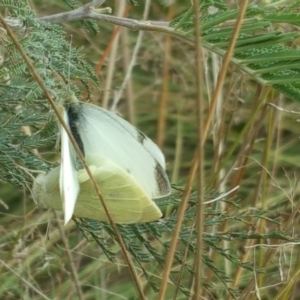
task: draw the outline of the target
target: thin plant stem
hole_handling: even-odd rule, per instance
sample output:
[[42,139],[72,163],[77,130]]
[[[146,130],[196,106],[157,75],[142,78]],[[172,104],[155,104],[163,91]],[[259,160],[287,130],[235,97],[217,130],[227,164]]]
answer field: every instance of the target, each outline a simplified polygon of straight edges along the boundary
[[[275,300],[295,299],[299,298],[298,297],[297,284],[298,281],[299,283],[300,273],[300,256],[298,251],[298,255],[296,264],[294,266],[294,270],[290,277],[289,277],[277,293],[276,296]],[[294,295],[292,296],[293,289],[296,289],[296,291]]]
[[[126,87],[125,91],[127,104],[128,106],[128,118],[131,124],[136,125],[135,107],[134,94],[132,82],[132,78],[129,78]],[[129,40],[129,31],[127,28],[123,28],[122,31],[121,36],[121,40],[123,51],[123,68],[125,74],[127,69],[128,70],[130,62]]]
[[[112,33],[111,37],[109,41],[101,58],[97,64],[95,68],[95,73],[96,75],[100,74],[101,70],[106,59],[111,50],[112,46],[117,35],[118,35],[121,28],[121,26],[117,25],[114,29]],[[129,12],[130,8],[130,7],[128,4],[123,14],[123,18],[127,16]]]
[[214,113],[218,98],[223,86],[225,78],[228,68],[235,46],[242,24],[248,3],[248,0],[243,0],[245,1],[241,1],[240,9],[235,26],[234,27],[232,35],[225,55],[223,61],[222,65],[214,91],[212,97],[209,109],[207,118],[205,122],[205,124],[204,135],[207,136],[209,130],[211,125],[211,123]]
[[177,116],[176,133],[175,150],[174,161],[172,171],[171,182],[175,182],[174,183],[178,181],[180,168],[182,156],[183,148],[183,122],[181,116],[182,110],[179,106],[177,109]]
[[137,289],[141,299],[145,299],[140,282],[137,275],[132,261],[123,241],[119,231],[110,213],[102,196],[99,188],[86,162],[84,157],[81,152],[73,136],[68,127],[64,121],[55,103],[45,85],[42,79],[31,62],[29,58],[22,48],[12,31],[7,24],[3,17],[0,13],[0,21],[20,53],[33,76],[41,88],[50,104],[56,115],[60,123],[63,127],[67,133],[69,139],[85,169],[89,177],[99,199],[101,205],[102,205],[117,238],[117,240],[122,250],[122,252],[130,270],[132,277]]
[[193,299],[195,300],[200,299],[202,291],[202,277],[203,265],[202,261],[203,249],[203,233],[204,215],[203,210],[204,192],[204,148],[203,144],[204,136],[204,130],[203,125],[204,113],[203,84],[203,63],[202,59],[201,36],[201,31],[199,7],[199,0],[194,0],[193,2],[195,26],[195,39],[196,43],[195,47],[196,65],[195,73],[196,77],[196,84],[197,98],[196,102],[197,110],[198,147],[197,156],[199,164],[198,171],[198,179],[197,183],[198,195],[197,203],[196,222],[196,229],[197,233],[196,242],[196,253],[194,263],[195,280],[194,289],[194,294]]
[[[268,176],[267,168],[268,169],[270,155],[273,138],[274,137],[275,119],[274,117],[275,111],[271,109],[269,112],[267,138],[266,140],[261,164],[263,168],[262,169],[260,175],[261,190],[258,190],[256,196],[260,195],[261,202],[261,206],[264,211],[267,209],[267,199],[269,187]],[[265,227],[266,221],[262,218],[259,223],[259,233],[265,233]],[[263,249],[259,248],[259,267],[262,267],[264,258]],[[258,274],[258,287],[262,287],[264,275],[262,274]],[[257,243],[262,243],[263,241],[261,240]]]
[[[199,165],[198,154],[198,150],[196,150],[195,153],[188,176],[187,182],[183,194],[181,204],[178,210],[177,215],[177,221],[173,233],[169,250],[167,255],[164,272],[162,278],[161,284],[158,296],[158,300],[163,300],[166,290],[169,276],[177,244],[182,222],[184,217],[184,213],[191,190],[192,185]],[[232,55],[235,44],[242,22],[248,2],[247,0],[242,3],[238,17],[231,39],[229,48],[228,48],[222,65],[220,74],[223,75],[218,77],[217,87],[214,92],[212,102],[214,103],[216,100],[223,84],[231,55]],[[210,128],[211,117],[206,120],[203,136],[201,143],[198,147],[202,147],[207,137],[208,131],[209,126]]]
[[[212,177],[210,184],[212,187],[217,180],[217,175],[219,171],[223,168],[225,164],[227,164],[229,159],[232,155],[238,146],[239,146],[240,142],[248,131],[249,131],[249,128],[253,126],[253,123],[258,113],[261,109],[261,108],[266,102],[266,98],[271,89],[267,88],[264,92],[261,98],[262,99],[257,105],[252,112],[243,128],[240,132],[238,136],[235,140],[235,141],[231,147],[227,152],[218,168],[215,173]],[[234,168],[235,162],[231,168],[232,170],[233,166]],[[228,171],[227,176],[230,175]]]
[[192,186],[197,170],[198,165],[196,158],[196,153],[192,162],[187,181],[182,197],[181,203],[177,212],[177,221],[171,238],[171,242],[169,250],[167,255],[161,282],[161,284],[157,300],[164,300],[169,276],[177,244],[182,222],[183,220],[185,211],[187,204],[191,191]]
[[[115,30],[117,31],[116,32],[115,36],[111,38],[112,42],[112,44],[109,59],[107,70],[106,78],[104,87],[102,103],[102,106],[107,109],[108,107],[110,97],[112,89],[112,81],[116,63],[117,61],[117,51],[119,43],[120,31]],[[117,12],[117,16],[121,16],[125,13],[126,4],[125,0],[118,1],[116,0],[115,3],[118,8]]]
[[64,229],[63,229],[60,221],[56,211],[53,208],[52,212],[53,210],[54,217],[55,217],[59,232],[60,232],[61,238],[63,242],[65,250],[66,255],[67,253],[67,258],[70,268],[72,280],[76,290],[78,296],[80,300],[84,300],[84,295],[81,288],[81,284],[78,277],[77,272],[72,255],[65,233]]
[[[165,133],[167,113],[167,107],[169,96],[170,66],[170,62],[172,50],[172,36],[167,34],[165,41],[164,51],[163,72],[163,80],[161,92],[161,96],[159,108],[158,119],[157,143],[157,145],[162,149],[165,139]],[[172,20],[174,15],[174,3],[169,6],[168,15],[168,21]]]

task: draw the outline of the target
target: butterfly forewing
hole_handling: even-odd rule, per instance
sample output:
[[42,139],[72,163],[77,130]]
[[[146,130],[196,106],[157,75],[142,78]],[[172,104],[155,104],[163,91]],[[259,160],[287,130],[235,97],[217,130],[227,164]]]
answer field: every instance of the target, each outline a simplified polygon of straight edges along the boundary
[[99,153],[101,156],[106,157],[122,168],[129,174],[133,176],[148,196],[153,199],[159,198],[170,194],[170,185],[165,170],[165,163],[163,155],[157,146],[148,138],[123,119],[117,115],[95,106],[84,104],[77,107],[80,122],[78,124],[78,131],[82,139],[85,148],[86,154],[94,154]]
[[[64,220],[65,224],[72,218],[74,209],[78,194],[79,190],[79,185],[76,172],[75,163],[75,158],[72,151],[72,146],[70,142],[67,133],[61,125],[61,160],[60,177],[59,181],[60,185],[60,193],[63,200],[64,216]],[[66,124],[69,125],[67,112],[64,110],[63,114],[63,118]]]

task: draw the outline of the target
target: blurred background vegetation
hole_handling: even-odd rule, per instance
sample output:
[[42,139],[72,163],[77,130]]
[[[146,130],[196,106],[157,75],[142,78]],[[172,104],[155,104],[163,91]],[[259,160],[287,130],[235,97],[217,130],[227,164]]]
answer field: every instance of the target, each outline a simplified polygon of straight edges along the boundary
[[[205,186],[207,190],[206,201],[221,197],[219,201],[205,205],[203,284],[202,299],[299,299],[299,208],[299,105],[300,95],[298,83],[300,69],[298,47],[298,1],[275,1],[250,1],[246,24],[250,27],[241,34],[223,85],[215,106],[204,149]],[[182,34],[177,36],[149,30],[133,31],[104,22],[91,23],[80,21],[63,23],[61,28],[54,25],[39,25],[37,18],[71,10],[82,5],[76,1],[2,1],[0,5],[2,15],[18,17],[26,22],[25,29],[17,33],[18,38],[48,87],[58,98],[63,96],[62,85],[52,78],[54,68],[84,101],[90,101],[116,111],[158,143],[166,157],[168,173],[174,188],[172,196],[159,202],[165,215],[165,222],[119,227],[134,264],[147,299],[157,299],[166,257],[176,220],[176,215],[198,142],[196,106],[195,55],[191,1],[134,1],[135,5],[130,5],[126,0],[106,1],[104,5],[112,8],[112,14],[137,20],[170,21],[179,16],[173,23]],[[47,102],[12,43],[4,34],[0,51],[4,59],[0,72],[1,137],[0,158],[1,174],[0,191],[0,247],[1,270],[0,299],[139,299],[134,283],[109,225],[77,219],[62,227],[62,212],[45,212],[35,207],[30,192],[34,170],[46,170],[59,163],[59,152],[55,147],[57,136],[56,121]],[[203,27],[203,64],[204,78],[202,95],[207,117],[215,85],[238,13],[238,1],[202,1]],[[165,299],[188,299],[193,296],[194,265],[196,241],[194,222],[197,184],[194,184],[181,232]],[[134,65],[128,81],[123,84],[133,58]],[[58,63],[48,69],[46,63],[48,58]],[[99,88],[93,75],[93,68],[98,75]],[[75,70],[67,71],[71,60]]]

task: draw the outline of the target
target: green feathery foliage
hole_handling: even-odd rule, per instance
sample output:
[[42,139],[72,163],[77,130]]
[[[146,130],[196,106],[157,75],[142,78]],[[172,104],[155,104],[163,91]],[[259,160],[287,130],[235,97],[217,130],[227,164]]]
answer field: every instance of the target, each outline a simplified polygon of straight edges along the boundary
[[[173,233],[176,222],[176,211],[171,216],[162,220],[144,224],[117,225],[124,240],[127,249],[135,259],[154,291],[158,291],[159,283],[159,277],[153,279],[153,270],[150,271],[142,265],[155,261],[159,267],[156,271],[158,275],[164,269],[165,258],[166,254],[170,247],[170,240],[165,238],[168,234]],[[176,282],[181,282],[179,289],[184,295],[189,296],[188,283],[181,280],[181,277],[186,278],[192,277],[194,273],[193,268],[193,261],[186,261],[185,257],[192,257],[196,252],[195,244],[196,234],[196,230],[191,226],[195,216],[196,209],[195,205],[191,202],[191,207],[186,211],[185,218],[185,222],[181,229],[179,242],[174,261],[174,269],[178,269],[182,268],[183,272],[188,274],[183,276],[179,271],[173,272],[170,278],[176,287]],[[211,249],[215,251],[226,259],[235,266],[239,266],[250,272],[253,272],[253,265],[249,262],[244,263],[239,260],[237,256],[218,246],[221,241],[234,239],[236,241],[248,239],[265,238],[289,239],[283,234],[274,232],[264,235],[257,234],[253,235],[245,232],[237,232],[219,233],[205,233],[204,237],[205,247],[207,252]],[[117,252],[113,252],[111,242],[107,237],[108,236],[115,240],[115,235],[110,225],[92,220],[78,218],[74,217],[74,221],[87,239],[91,241],[96,241],[110,261],[114,262]],[[238,212],[230,214],[220,210],[207,209],[205,212],[206,218],[204,226],[208,227],[212,227],[231,220],[239,220],[242,224],[246,219],[253,218],[254,223],[260,218],[266,218],[265,212],[261,211],[253,213],[249,212]],[[230,289],[227,285],[230,281],[223,271],[217,267],[206,253],[203,257],[203,262],[208,268],[212,269],[214,274],[224,285],[233,297],[238,296],[238,291],[234,289]],[[280,220],[276,219],[267,218],[271,222],[278,226]],[[213,291],[214,286],[206,283],[206,288]],[[160,245],[153,247],[153,239]],[[178,193],[177,196],[179,201],[182,194]],[[157,204],[161,206],[160,200]]]
[[[35,150],[55,141],[57,130],[47,102],[41,89],[29,72],[20,54],[15,48],[13,44],[8,42],[4,35],[2,41],[5,45],[4,61],[1,66],[0,73],[1,82],[0,87],[0,112],[1,126],[0,137],[1,141],[0,150],[1,159],[0,178],[19,186],[27,186],[32,180],[30,173],[36,171],[41,171],[50,168],[48,164],[36,156]],[[48,89],[54,98],[61,102],[66,96],[66,84],[70,78],[81,82],[87,89],[89,81],[98,87],[98,80],[93,71],[92,67],[84,61],[81,53],[71,46],[64,36],[64,32],[60,26],[39,21],[26,5],[24,1],[5,1],[1,6],[9,8],[10,16],[21,21],[26,30],[21,28],[17,33],[20,37],[20,42],[24,50],[30,57]],[[80,97],[81,93],[76,85],[68,83],[69,88]],[[30,129],[25,134],[25,128]]]
[[[300,86],[299,82],[300,68],[300,50],[290,46],[299,36],[299,32],[283,32],[279,30],[270,29],[272,25],[276,29],[276,23],[299,24],[299,15],[294,4],[290,7],[286,7],[285,10],[279,13],[274,8],[266,9],[260,9],[256,7],[249,7],[238,37],[233,57],[231,59],[232,63],[261,84],[270,86],[295,100],[300,101]],[[217,54],[223,56],[226,52],[238,13],[238,10],[230,10],[220,1],[203,1],[201,9],[201,23],[203,47]],[[194,28],[193,15],[193,10],[191,9],[180,16],[176,18],[171,22],[170,26],[173,27],[176,33],[193,41]]]

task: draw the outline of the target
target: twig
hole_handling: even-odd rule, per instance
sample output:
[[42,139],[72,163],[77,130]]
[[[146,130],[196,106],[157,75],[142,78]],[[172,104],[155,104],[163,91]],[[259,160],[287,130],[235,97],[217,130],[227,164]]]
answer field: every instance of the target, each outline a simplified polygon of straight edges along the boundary
[[[89,12],[96,11],[100,11],[97,7],[99,7],[106,1],[104,0],[94,0],[84,5],[83,6],[68,12],[60,13],[53,15],[41,17],[40,19],[47,22],[54,23],[59,23],[71,21],[80,20],[86,18],[89,14]],[[112,10],[109,8],[103,8],[105,9],[101,9],[101,13],[102,12],[109,12]]]
[[[91,19],[97,21],[110,23],[115,25],[119,25],[134,30],[139,30],[141,25],[144,26],[148,26],[153,27],[153,30],[162,28],[168,26],[170,22],[158,21],[140,21],[133,19],[125,18],[114,16],[107,15],[107,14],[100,13],[98,12],[109,11],[109,8],[105,8],[101,10],[94,9],[99,6],[105,1],[93,1],[81,7],[71,11],[43,17],[39,18],[40,20],[52,23],[61,23],[65,22],[76,21],[86,19]],[[96,6],[95,3],[96,2],[102,3]]]
[[300,242],[287,242],[289,243],[277,244],[257,244],[248,246],[244,246],[245,249],[251,249],[259,247],[264,248],[274,248],[276,249],[285,247],[290,246],[298,246],[300,243]]
[[69,263],[71,274],[76,291],[80,300],[82,300],[85,298],[84,297],[79,280],[72,255],[68,244],[66,236],[61,224],[57,213],[56,210],[52,209],[54,216],[56,220],[61,237],[62,240],[64,245],[64,249],[67,255],[67,258]]
[[214,199],[204,202],[203,204],[209,204],[219,200],[227,196],[238,189],[240,187],[238,186],[235,187],[229,191],[225,193],[222,193],[221,195]]
[[266,104],[278,110],[278,111],[285,112],[293,114],[300,114],[300,112],[298,111],[288,110],[281,107],[273,103],[269,102],[266,103]]

